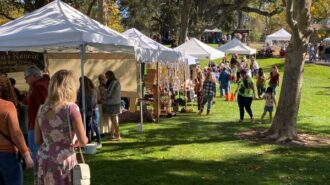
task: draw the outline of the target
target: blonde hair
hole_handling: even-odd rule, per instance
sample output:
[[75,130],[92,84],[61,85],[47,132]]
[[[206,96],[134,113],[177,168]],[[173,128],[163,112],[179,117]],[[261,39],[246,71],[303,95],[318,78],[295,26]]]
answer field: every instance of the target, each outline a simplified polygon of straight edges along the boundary
[[63,101],[74,102],[76,101],[77,91],[76,80],[73,75],[72,71],[66,70],[59,70],[54,74],[50,80],[49,86],[48,89],[48,95],[46,101],[47,104],[52,104],[57,103]]
[[206,77],[205,81],[208,81],[215,82],[215,81],[214,77],[213,72],[208,72],[206,76]]

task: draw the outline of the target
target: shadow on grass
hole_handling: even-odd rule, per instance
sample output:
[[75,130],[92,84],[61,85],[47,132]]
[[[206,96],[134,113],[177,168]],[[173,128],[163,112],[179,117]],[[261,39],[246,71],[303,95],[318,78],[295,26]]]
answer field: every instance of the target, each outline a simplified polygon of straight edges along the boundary
[[222,161],[212,161],[169,159],[150,159],[136,160],[128,159],[120,160],[110,159],[96,160],[91,159],[89,163],[91,167],[92,175],[92,184],[103,185],[101,184],[140,185],[168,185],[172,184],[179,185],[193,185],[208,184],[212,185],[227,184],[253,184],[257,185],[272,184],[294,184],[298,185],[305,184],[329,184],[330,180],[327,173],[330,169],[330,162],[328,157],[330,153],[329,149],[323,148],[297,148],[291,149],[285,148],[281,148],[251,155],[234,155],[227,159]]
[[[250,128],[251,124],[247,123],[221,122],[213,122],[205,120],[205,121],[196,120],[196,116],[195,116],[179,115],[177,121],[173,119],[171,121],[176,122],[169,126],[165,126],[154,124],[156,126],[160,126],[159,128],[151,129],[139,134],[132,134],[124,135],[122,136],[128,140],[132,139],[136,142],[118,142],[104,143],[103,146],[112,146],[107,149],[102,149],[99,153],[115,152],[123,150],[132,150],[143,148],[143,153],[154,152],[156,147],[160,150],[164,151],[168,149],[172,146],[188,144],[195,144],[216,143],[239,140],[233,134],[240,130]],[[129,131],[129,133],[134,133],[134,131]],[[207,119],[206,115],[204,119]],[[185,122],[181,122],[182,119]],[[160,123],[163,124],[167,123]]]

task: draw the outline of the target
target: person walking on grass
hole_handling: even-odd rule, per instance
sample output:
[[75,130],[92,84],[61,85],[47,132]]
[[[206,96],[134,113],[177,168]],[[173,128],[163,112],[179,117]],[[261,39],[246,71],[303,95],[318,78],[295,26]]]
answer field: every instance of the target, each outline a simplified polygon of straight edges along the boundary
[[276,95],[276,87],[280,86],[279,85],[279,76],[280,78],[279,72],[277,66],[273,65],[271,70],[270,75],[268,79],[269,79],[269,86],[273,88],[274,95]]
[[247,76],[247,73],[245,69],[242,69],[241,72],[241,78],[238,83],[237,90],[236,88],[235,94],[238,93],[237,99],[239,108],[240,115],[240,119],[239,122],[243,122],[244,116],[244,107],[245,109],[249,115],[251,120],[251,123],[254,123],[254,119],[253,114],[251,107],[251,105],[254,97],[255,98],[256,97],[256,93],[253,80],[252,79],[250,76]]
[[265,92],[265,88],[266,78],[263,71],[263,68],[259,68],[256,78],[257,80],[256,79],[257,92],[259,97]]
[[266,92],[261,99],[264,99],[265,101],[264,111],[261,117],[260,123],[264,123],[264,116],[265,116],[267,112],[269,112],[270,122],[271,124],[272,120],[272,114],[273,110],[275,105],[276,107],[276,101],[275,96],[273,92],[273,88],[269,87],[268,87],[266,91]]
[[206,78],[204,82],[203,83],[203,88],[202,92],[203,96],[203,102],[200,108],[198,115],[201,115],[203,111],[203,109],[206,103],[208,104],[207,107],[207,116],[210,112],[210,110],[212,105],[213,99],[216,94],[216,84],[213,73],[212,72],[208,72],[206,75]]
[[202,71],[199,69],[197,69],[197,75],[194,81],[195,83],[194,89],[195,93],[197,96],[197,105],[199,112],[201,107],[201,106],[203,102],[203,96],[202,94],[204,77]]

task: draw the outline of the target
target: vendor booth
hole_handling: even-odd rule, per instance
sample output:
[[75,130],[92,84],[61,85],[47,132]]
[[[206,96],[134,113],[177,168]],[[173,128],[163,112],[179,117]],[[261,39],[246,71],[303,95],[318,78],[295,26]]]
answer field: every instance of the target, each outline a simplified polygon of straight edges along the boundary
[[233,53],[248,55],[252,55],[256,54],[256,49],[251,48],[248,46],[244,44],[239,40],[235,38],[225,44],[217,48],[218,50],[223,52],[226,53],[235,54]]
[[[78,81],[79,76],[87,75],[95,81],[98,75],[112,69],[119,79],[122,85],[122,95],[130,97],[134,102],[132,107],[134,112],[137,97],[140,97],[138,88],[140,71],[138,65],[142,62],[148,62],[144,58],[152,59],[157,57],[154,52],[146,49],[137,47],[134,41],[129,39],[123,35],[101,24],[76,10],[67,4],[56,0],[45,6],[18,19],[12,21],[0,26],[0,51],[30,51],[42,53],[44,56],[44,62],[47,64],[43,70],[51,75],[58,70],[63,68],[73,70],[76,75]],[[83,117],[85,121],[85,103],[83,98]],[[82,92],[84,97],[84,87]],[[84,86],[84,80],[81,85]],[[19,75],[23,78],[23,74]]]
[[182,63],[183,58],[181,53],[165,46],[164,46],[143,34],[135,28],[131,28],[123,33],[123,34],[136,42],[137,46],[147,49],[154,52],[153,56],[157,57],[147,58],[148,57],[143,58],[144,61],[148,61],[149,63],[146,67],[146,73],[144,76],[144,70],[141,69],[144,78],[145,96],[143,100],[145,102],[149,100],[153,102],[153,112],[158,121],[160,115],[166,116],[172,113],[172,106],[170,93],[170,83],[175,83],[170,79],[175,79],[175,67],[174,63],[180,62]]
[[291,38],[291,34],[288,32],[283,28],[281,28],[281,29],[271,34],[266,36],[265,43],[268,43],[271,47],[272,45],[274,40],[275,41],[289,41]]

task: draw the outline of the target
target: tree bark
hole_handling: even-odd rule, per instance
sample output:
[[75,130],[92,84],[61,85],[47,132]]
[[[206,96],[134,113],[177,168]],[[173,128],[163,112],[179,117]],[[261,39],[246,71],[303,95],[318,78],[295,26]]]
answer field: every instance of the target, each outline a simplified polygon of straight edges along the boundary
[[283,82],[276,114],[271,126],[267,132],[269,138],[275,139],[279,142],[289,141],[297,138],[297,133],[296,126],[301,96],[301,91],[303,79],[303,74],[305,59],[305,54],[311,31],[310,12],[311,0],[282,0],[286,5],[286,11],[287,21],[292,31],[290,43],[287,51],[287,55],[285,59]]
[[189,20],[191,8],[193,3],[192,0],[184,0],[182,5],[181,12],[181,19],[179,39],[178,45],[180,45],[185,42],[186,36],[187,38],[188,26]]
[[101,24],[102,22],[102,24],[107,26],[108,24],[108,14],[110,3],[112,3],[112,1],[110,0],[98,0],[98,7],[99,11],[97,12],[99,12],[98,19]]

